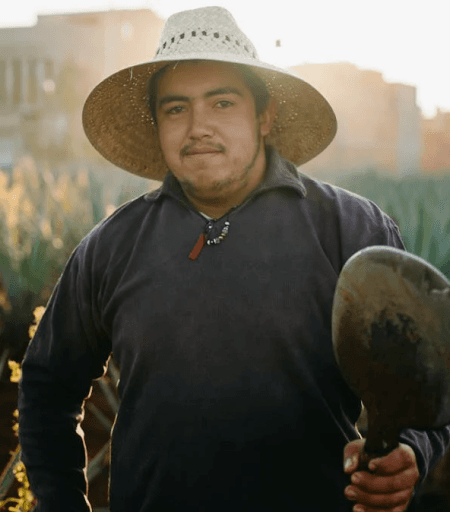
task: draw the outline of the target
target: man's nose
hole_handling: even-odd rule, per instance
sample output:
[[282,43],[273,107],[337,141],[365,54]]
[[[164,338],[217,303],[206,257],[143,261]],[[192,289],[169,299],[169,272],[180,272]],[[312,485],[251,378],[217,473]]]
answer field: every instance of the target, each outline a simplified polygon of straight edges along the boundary
[[200,139],[206,137],[211,137],[214,131],[211,116],[204,107],[199,106],[191,109],[190,116],[189,137],[192,139]]

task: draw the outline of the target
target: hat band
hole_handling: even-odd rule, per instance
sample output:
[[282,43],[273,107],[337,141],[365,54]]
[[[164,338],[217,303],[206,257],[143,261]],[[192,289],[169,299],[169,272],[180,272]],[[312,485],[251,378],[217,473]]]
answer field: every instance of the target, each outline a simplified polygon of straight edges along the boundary
[[214,52],[227,54],[240,55],[249,58],[258,59],[257,51],[249,41],[218,31],[197,30],[193,30],[188,32],[186,31],[173,36],[161,43],[156,53],[156,57],[160,60],[177,56],[181,57],[184,54],[198,53],[204,51],[209,53]]

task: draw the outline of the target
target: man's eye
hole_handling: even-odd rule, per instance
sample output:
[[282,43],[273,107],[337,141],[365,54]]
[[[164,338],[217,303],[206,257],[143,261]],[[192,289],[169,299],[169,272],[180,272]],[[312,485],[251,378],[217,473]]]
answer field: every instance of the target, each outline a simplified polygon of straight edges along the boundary
[[184,111],[184,107],[179,105],[176,105],[166,110],[166,113],[169,114],[176,114],[180,113]]
[[222,109],[225,108],[227,108],[233,105],[233,102],[232,102],[228,100],[221,100],[217,102],[216,105],[217,106]]

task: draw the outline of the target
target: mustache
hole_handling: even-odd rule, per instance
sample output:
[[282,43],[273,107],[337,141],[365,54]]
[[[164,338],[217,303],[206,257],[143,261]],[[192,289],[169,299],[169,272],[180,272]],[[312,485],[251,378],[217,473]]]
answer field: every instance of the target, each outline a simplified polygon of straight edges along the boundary
[[181,150],[180,153],[181,156],[185,156],[187,154],[193,149],[197,147],[204,149],[207,147],[209,147],[216,150],[221,152],[225,152],[225,147],[221,144],[208,142],[210,143],[203,144],[193,143],[185,145]]

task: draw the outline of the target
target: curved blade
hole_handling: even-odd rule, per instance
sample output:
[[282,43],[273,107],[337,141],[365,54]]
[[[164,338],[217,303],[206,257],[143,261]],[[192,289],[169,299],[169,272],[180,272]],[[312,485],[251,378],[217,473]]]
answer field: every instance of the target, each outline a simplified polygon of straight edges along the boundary
[[369,429],[389,430],[395,433],[404,428],[437,428],[450,423],[450,284],[444,275],[424,260],[407,252],[384,246],[373,246],[358,252],[347,261],[339,277],[335,293],[332,316],[333,347],[336,359],[345,380],[366,406],[369,419]]

